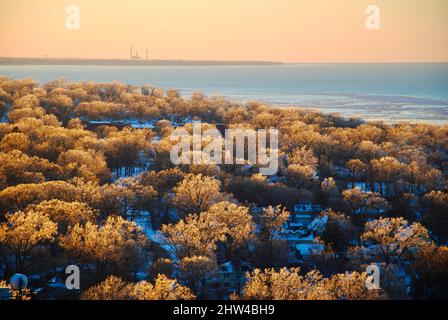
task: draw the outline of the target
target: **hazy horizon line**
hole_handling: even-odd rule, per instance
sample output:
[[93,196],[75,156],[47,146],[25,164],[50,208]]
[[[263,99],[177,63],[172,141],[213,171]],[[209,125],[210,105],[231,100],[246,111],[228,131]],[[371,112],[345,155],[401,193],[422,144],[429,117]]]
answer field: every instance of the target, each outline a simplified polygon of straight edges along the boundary
[[0,60],[35,60],[52,62],[50,60],[63,60],[86,61],[112,61],[144,63],[147,62],[189,62],[193,63],[198,62],[215,63],[246,63],[283,64],[361,64],[396,64],[439,63],[448,63],[448,60],[430,61],[432,60],[409,60],[403,61],[391,60],[383,61],[379,60],[371,61],[306,61],[293,61],[271,60],[266,60],[228,59],[184,59],[180,58],[176,59],[163,59],[165,58],[147,59],[142,58],[140,59],[118,58],[97,58],[75,57],[37,57],[15,56],[0,56]]

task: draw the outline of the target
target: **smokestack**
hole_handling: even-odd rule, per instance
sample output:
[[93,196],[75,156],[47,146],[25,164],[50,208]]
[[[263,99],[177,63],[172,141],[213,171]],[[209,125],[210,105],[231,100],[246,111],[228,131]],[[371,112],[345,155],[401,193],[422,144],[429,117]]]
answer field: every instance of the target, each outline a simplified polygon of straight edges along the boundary
[[130,58],[131,60],[133,56],[132,47],[133,46],[130,46]]
[[148,49],[146,49],[146,60],[148,60]]

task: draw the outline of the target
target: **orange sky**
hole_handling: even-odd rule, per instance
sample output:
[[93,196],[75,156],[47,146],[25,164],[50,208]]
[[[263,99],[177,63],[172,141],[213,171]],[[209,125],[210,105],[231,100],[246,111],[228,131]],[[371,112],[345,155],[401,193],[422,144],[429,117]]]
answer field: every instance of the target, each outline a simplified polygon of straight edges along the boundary
[[[150,50],[150,58],[159,59],[228,60],[272,60],[290,62],[359,62],[402,61],[448,61],[448,0],[236,0],[30,0],[0,0],[0,56],[41,57],[45,54],[49,57],[120,58],[128,58],[130,44],[143,56],[146,48]],[[65,7],[70,4],[78,4],[81,14],[81,30],[68,30],[65,26]],[[376,4],[381,10],[381,30],[369,31],[364,25],[366,17],[365,10],[369,4]]]

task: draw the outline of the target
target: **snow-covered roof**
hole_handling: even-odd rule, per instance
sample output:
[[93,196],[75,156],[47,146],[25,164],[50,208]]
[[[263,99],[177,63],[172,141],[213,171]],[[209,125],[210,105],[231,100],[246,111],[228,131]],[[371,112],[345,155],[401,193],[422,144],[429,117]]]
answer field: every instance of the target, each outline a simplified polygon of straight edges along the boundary
[[323,215],[325,216],[315,218],[308,226],[309,229],[313,231],[316,231],[324,227],[326,224],[328,220],[328,216],[327,215]]
[[295,248],[301,255],[305,256],[310,254],[314,252],[316,252],[318,253],[323,251],[324,249],[324,245],[317,243],[299,243],[301,244],[296,244]]
[[295,231],[286,230],[281,233],[274,236],[274,239],[295,242],[310,242],[314,241],[314,235],[311,233],[304,233],[300,231],[301,230]]
[[294,209],[295,211],[304,212],[318,212],[322,211],[322,207],[320,205],[310,204],[300,204],[300,203],[294,205]]

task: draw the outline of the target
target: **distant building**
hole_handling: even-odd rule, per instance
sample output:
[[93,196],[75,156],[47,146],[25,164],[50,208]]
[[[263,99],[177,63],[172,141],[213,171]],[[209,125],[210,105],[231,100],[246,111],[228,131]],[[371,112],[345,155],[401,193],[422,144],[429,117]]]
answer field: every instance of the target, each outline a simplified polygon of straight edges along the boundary
[[134,56],[133,51],[132,45],[130,48],[130,59],[133,60],[138,60],[142,59],[138,56],[138,54],[137,50]]

